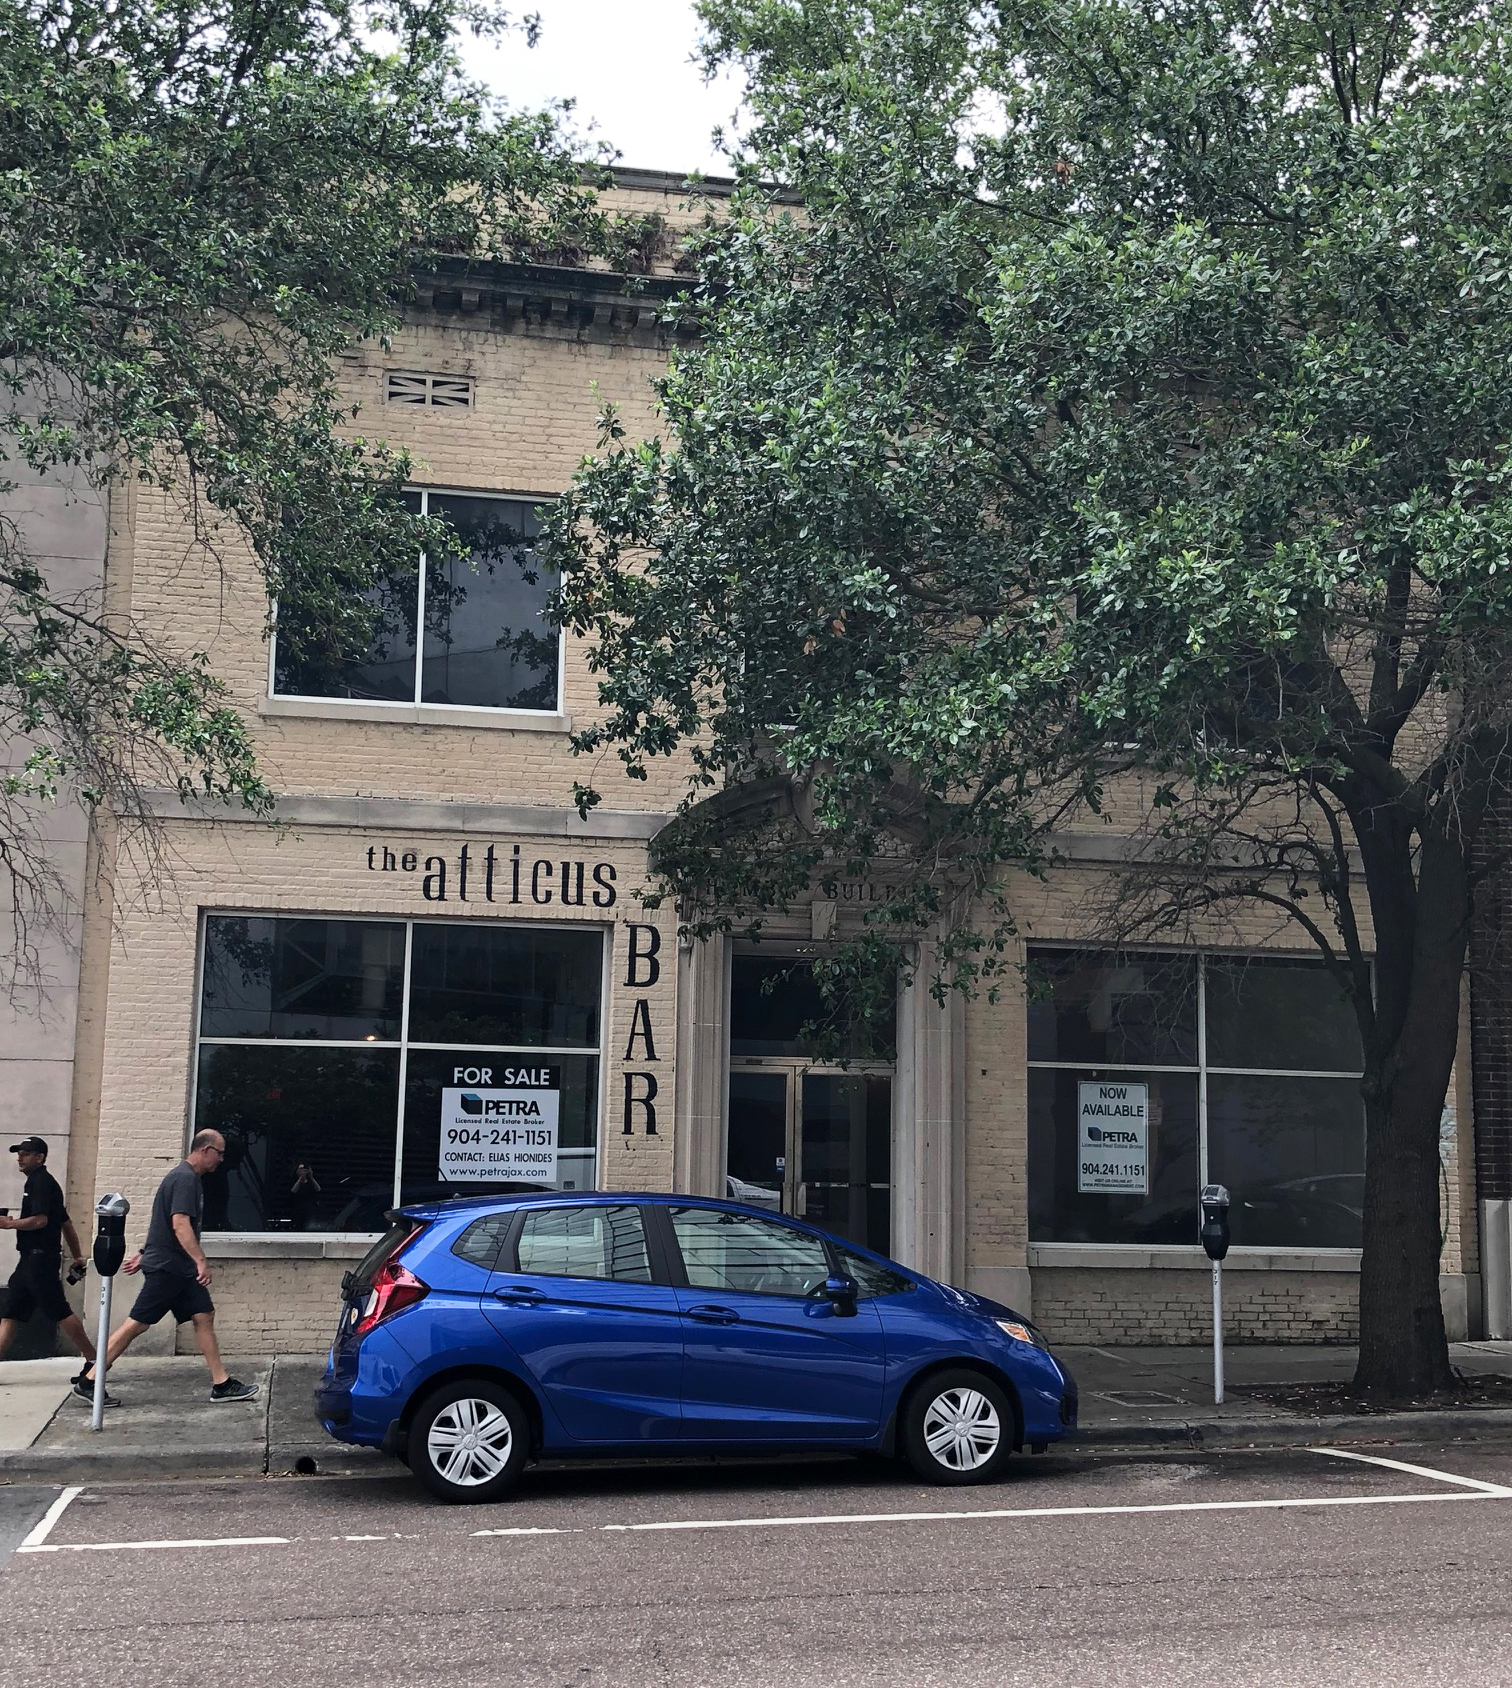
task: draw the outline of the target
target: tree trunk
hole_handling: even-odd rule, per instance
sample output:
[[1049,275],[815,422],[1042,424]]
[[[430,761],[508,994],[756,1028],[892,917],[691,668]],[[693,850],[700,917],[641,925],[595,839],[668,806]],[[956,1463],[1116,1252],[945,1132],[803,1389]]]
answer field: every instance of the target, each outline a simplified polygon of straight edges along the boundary
[[1404,833],[1385,841],[1378,830],[1372,840],[1361,839],[1376,926],[1376,1034],[1367,1046],[1364,1084],[1367,1138],[1357,1387],[1386,1396],[1407,1397],[1454,1387],[1439,1291],[1440,1222],[1440,1123],[1458,1039],[1460,989],[1468,936],[1471,900],[1466,847],[1460,839],[1429,836],[1421,842],[1414,876],[1410,840]]

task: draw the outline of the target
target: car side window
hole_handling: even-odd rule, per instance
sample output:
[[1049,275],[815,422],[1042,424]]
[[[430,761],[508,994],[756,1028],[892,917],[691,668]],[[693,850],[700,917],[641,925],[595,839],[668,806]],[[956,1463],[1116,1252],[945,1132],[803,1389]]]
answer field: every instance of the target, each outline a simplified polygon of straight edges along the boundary
[[856,1254],[839,1246],[837,1250],[841,1270],[856,1282],[860,1300],[897,1294],[914,1288],[912,1281],[878,1262]]
[[705,1208],[674,1206],[668,1210],[690,1287],[792,1296],[807,1296],[826,1281],[829,1265],[821,1239],[786,1226],[747,1215]]
[[625,1205],[534,1209],[524,1215],[516,1245],[517,1269],[522,1274],[650,1283],[652,1275],[642,1216],[637,1206]]
[[452,1246],[452,1252],[460,1258],[489,1271],[493,1271],[513,1217],[512,1213],[507,1212],[485,1216],[477,1220],[463,1231]]

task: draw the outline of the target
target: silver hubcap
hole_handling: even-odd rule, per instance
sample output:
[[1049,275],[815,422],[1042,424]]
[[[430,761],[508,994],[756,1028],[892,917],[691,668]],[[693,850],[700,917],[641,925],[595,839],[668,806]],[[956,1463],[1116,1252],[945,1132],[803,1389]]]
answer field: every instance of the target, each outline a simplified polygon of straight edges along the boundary
[[478,1486],[497,1476],[505,1467],[512,1449],[512,1432],[508,1418],[491,1402],[467,1397],[446,1406],[433,1421],[427,1437],[427,1450],[431,1463],[442,1477],[459,1486]]
[[972,1388],[952,1388],[937,1395],[926,1410],[923,1427],[924,1441],[933,1457],[942,1465],[952,1470],[967,1471],[979,1469],[996,1453],[1001,1440],[1001,1425],[997,1410],[985,1395]]

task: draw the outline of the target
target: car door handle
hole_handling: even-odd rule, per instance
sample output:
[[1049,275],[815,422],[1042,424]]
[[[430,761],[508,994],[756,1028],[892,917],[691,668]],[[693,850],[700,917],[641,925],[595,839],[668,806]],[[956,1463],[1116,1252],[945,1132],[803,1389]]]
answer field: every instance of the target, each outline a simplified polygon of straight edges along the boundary
[[541,1302],[546,1299],[545,1292],[538,1288],[527,1286],[505,1286],[490,1292],[493,1297],[505,1303],[517,1305],[527,1305]]
[[734,1309],[714,1304],[703,1304],[685,1309],[687,1317],[703,1322],[715,1324],[728,1325],[739,1322],[739,1315]]

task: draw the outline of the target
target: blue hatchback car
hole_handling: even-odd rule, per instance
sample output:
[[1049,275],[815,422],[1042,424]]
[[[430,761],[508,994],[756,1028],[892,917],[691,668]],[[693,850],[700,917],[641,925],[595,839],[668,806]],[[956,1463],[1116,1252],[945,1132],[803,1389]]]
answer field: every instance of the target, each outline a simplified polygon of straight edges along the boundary
[[530,1458],[804,1450],[902,1453],[923,1478],[948,1485],[993,1479],[1015,1449],[1040,1449],[1075,1430],[1077,1389],[1033,1325],[1007,1307],[937,1282],[802,1222],[729,1201],[682,1196],[544,1192],[408,1206],[344,1283],[345,1307],[315,1406],[331,1436],[403,1456],[428,1489],[446,1501],[486,1501],[507,1495]]

